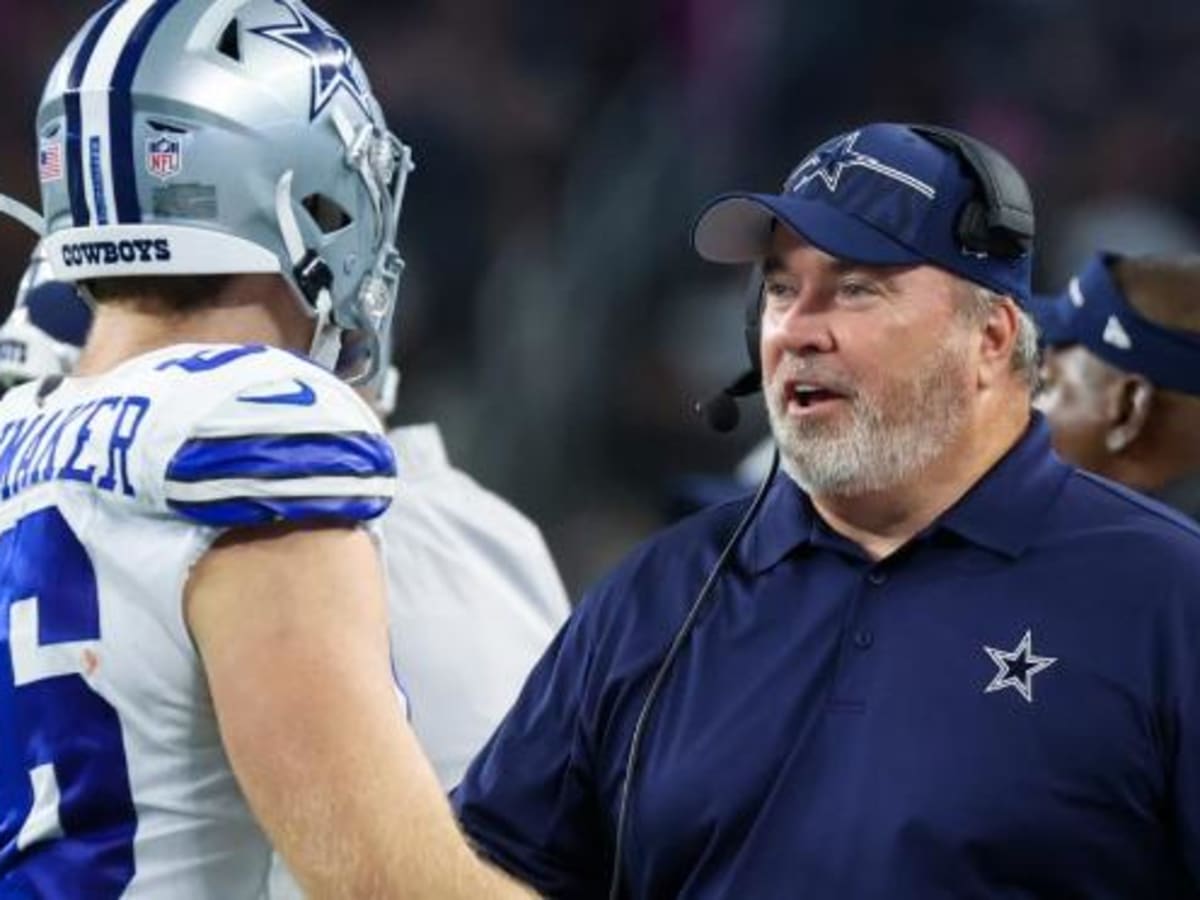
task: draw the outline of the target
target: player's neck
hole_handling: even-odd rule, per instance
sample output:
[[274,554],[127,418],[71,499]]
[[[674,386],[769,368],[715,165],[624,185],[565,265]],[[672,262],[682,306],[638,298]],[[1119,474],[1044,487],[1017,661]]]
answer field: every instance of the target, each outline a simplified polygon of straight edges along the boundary
[[280,310],[267,303],[232,303],[181,313],[166,311],[162,305],[151,301],[110,301],[97,305],[92,327],[75,372],[79,376],[99,375],[135,357],[170,346],[188,343],[210,343],[231,344],[260,343],[301,352],[308,351],[312,327],[297,310]]

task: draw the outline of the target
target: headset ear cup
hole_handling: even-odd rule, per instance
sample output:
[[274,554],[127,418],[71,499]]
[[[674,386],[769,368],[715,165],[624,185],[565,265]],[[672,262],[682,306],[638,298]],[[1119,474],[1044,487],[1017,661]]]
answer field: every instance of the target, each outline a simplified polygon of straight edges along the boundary
[[960,214],[957,227],[961,244],[969,251],[988,254],[1003,258],[1015,258],[1024,252],[1021,238],[1002,227],[996,227],[989,224],[989,216],[986,204],[978,200],[973,200],[964,206]]

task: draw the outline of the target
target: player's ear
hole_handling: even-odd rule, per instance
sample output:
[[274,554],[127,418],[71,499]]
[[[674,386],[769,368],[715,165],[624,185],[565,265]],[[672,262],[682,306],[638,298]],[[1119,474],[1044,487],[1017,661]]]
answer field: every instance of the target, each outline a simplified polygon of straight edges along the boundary
[[1153,405],[1155,388],[1145,377],[1134,374],[1123,374],[1109,385],[1105,414],[1107,422],[1105,433],[1105,445],[1110,453],[1119,453],[1134,443],[1143,431]]

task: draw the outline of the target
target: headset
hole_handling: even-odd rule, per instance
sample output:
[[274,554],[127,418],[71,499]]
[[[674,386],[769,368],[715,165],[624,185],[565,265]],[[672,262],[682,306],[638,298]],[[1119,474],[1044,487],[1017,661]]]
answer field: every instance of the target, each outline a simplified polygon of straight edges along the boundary
[[[1030,251],[1034,235],[1033,200],[1024,178],[1000,152],[969,135],[941,126],[907,125],[910,130],[957,154],[980,190],[978,195],[965,204],[955,220],[956,235],[964,252],[1014,260]],[[656,673],[637,717],[627,754],[618,810],[609,900],[621,900],[621,872],[630,807],[642,742],[654,707],[674,663],[734,551],[763,504],[780,464],[779,452],[776,448],[768,471],[747,510],[720,553],[676,633]],[[755,266],[746,292],[744,335],[750,368],[715,396],[693,407],[716,431],[727,432],[736,428],[739,417],[736,399],[762,390],[760,347],[763,296],[761,265]]]

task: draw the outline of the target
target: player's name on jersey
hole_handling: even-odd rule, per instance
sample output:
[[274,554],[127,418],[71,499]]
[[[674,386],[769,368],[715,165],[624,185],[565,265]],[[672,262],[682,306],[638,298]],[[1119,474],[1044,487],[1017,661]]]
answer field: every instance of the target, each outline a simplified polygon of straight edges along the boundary
[[34,485],[53,480],[88,483],[103,490],[135,497],[135,490],[129,479],[128,456],[151,403],[146,396],[101,396],[76,405],[6,422],[0,430],[0,500],[5,500]]

